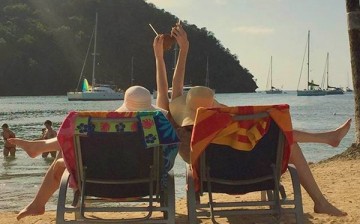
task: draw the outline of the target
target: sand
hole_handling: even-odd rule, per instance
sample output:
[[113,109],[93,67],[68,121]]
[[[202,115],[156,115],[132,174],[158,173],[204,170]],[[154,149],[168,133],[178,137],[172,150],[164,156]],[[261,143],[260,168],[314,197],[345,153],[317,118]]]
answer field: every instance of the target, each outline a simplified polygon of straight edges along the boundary
[[[339,208],[348,213],[346,217],[335,217],[327,215],[314,213],[312,201],[307,193],[302,189],[304,209],[304,215],[305,223],[323,224],[330,223],[328,224],[360,223],[360,159],[351,160],[345,159],[338,159],[311,165],[311,169],[321,189],[328,200]],[[0,223],[15,223],[19,224],[23,223],[30,224],[55,223],[55,211],[50,211],[41,216],[27,217],[19,221],[16,220],[16,211],[12,212],[6,212],[0,213]],[[238,217],[230,216],[217,219],[219,223],[267,223],[272,223],[271,218],[262,216],[246,216]],[[185,199],[179,199],[176,205],[176,223],[186,223],[186,216],[187,212]],[[290,181],[288,174],[284,174],[282,183],[289,189]],[[292,223],[294,218],[285,216],[280,223]],[[212,223],[209,218],[204,217],[199,219],[200,223]],[[250,194],[241,197],[256,197],[260,195]],[[216,195],[216,197],[221,197],[226,200],[230,196]]]

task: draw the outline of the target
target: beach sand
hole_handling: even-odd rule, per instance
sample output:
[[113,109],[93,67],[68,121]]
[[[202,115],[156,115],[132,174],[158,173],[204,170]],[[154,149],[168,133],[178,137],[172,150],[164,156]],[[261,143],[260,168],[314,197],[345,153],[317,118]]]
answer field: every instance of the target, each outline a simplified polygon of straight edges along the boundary
[[[335,159],[328,161],[309,165],[321,189],[328,200],[339,208],[348,213],[346,217],[335,217],[327,215],[314,213],[313,208],[313,203],[308,194],[302,189],[303,202],[305,223],[323,224],[330,223],[328,224],[360,223],[360,159]],[[55,223],[55,211],[50,211],[41,216],[27,217],[19,221],[15,220],[17,212],[13,212],[8,212],[0,213],[0,223],[5,223],[9,224],[14,223],[20,224],[23,223],[30,224]],[[216,220],[220,223],[234,223],[238,224],[253,223],[272,223],[271,217],[261,216],[235,216],[221,217]],[[187,212],[185,199],[179,199],[176,205],[176,223],[186,223],[186,216]],[[285,185],[285,189],[290,189],[290,179],[287,173],[283,177],[282,183]],[[293,223],[293,217],[289,216],[284,216],[280,223]],[[211,223],[210,218],[202,217],[199,223]],[[258,193],[241,196],[242,198],[253,197],[259,197]],[[234,196],[215,195],[224,199],[233,198]],[[291,192],[286,193],[291,195]]]

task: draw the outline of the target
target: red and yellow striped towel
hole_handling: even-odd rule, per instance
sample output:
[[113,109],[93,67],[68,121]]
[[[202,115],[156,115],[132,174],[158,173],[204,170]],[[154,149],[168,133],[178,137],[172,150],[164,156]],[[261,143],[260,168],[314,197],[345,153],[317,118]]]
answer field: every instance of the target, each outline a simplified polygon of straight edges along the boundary
[[190,154],[193,174],[195,181],[196,190],[199,190],[199,185],[198,181],[199,173],[199,160],[200,156],[209,144],[213,143],[230,146],[235,149],[240,150],[250,151],[267,131],[270,123],[268,118],[264,118],[252,120],[239,121],[235,121],[231,118],[236,115],[247,115],[262,112],[268,112],[270,116],[277,124],[284,133],[286,138],[282,170],[285,173],[290,153],[290,147],[293,142],[292,127],[291,119],[289,111],[289,105],[285,104],[279,105],[246,106],[215,108],[199,108],[196,115],[191,142],[191,152]]

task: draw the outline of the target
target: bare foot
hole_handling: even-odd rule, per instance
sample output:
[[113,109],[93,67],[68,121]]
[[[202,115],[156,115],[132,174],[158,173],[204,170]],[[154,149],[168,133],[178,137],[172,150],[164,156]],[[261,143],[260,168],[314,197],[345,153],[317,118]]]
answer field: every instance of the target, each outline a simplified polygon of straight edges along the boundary
[[328,202],[327,201],[324,205],[316,204],[314,206],[314,212],[316,213],[327,214],[333,216],[347,216],[347,213],[340,210]]
[[329,145],[334,146],[332,147],[337,147],[340,143],[343,138],[348,132],[350,128],[351,122],[353,120],[349,119],[346,122],[335,130],[329,133]]
[[17,220],[19,220],[23,218],[28,216],[32,216],[43,215],[45,212],[45,206],[39,206],[32,203],[29,204],[29,205],[19,212],[17,216]]
[[21,148],[32,158],[34,158],[41,154],[36,148],[36,144],[35,146],[32,141],[25,140],[17,138],[12,138],[8,139],[8,142],[17,146]]

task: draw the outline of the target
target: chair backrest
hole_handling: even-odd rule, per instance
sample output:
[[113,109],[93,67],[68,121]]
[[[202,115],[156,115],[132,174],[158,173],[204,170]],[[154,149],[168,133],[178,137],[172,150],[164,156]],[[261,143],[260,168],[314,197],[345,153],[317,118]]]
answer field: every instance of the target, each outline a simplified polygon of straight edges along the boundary
[[[292,143],[292,128],[288,105],[270,105],[268,106],[246,106],[223,108],[201,108],[197,111],[192,138],[192,159],[193,175],[195,178],[195,187],[197,191],[208,191],[208,179],[212,184],[212,192],[234,193],[244,193],[274,188],[274,183],[279,181],[281,174],[286,170],[290,152],[290,146]],[[212,125],[211,130],[205,127]],[[242,185],[241,187],[234,185]]]
[[[170,145],[177,144],[179,140],[174,129],[164,115],[159,111],[137,112],[114,112],[85,111],[81,112],[71,112],[64,121],[59,131],[58,140],[62,148],[65,163],[73,179],[69,184],[73,187],[79,188],[86,195],[91,196],[116,198],[129,197],[138,197],[156,193],[159,189],[159,184],[160,180],[168,170],[164,171],[164,163],[169,164],[168,159],[163,151],[168,153],[168,150],[162,150],[165,146]],[[175,151],[178,148],[172,147]]]
[[[160,170],[163,169],[161,157],[161,151],[159,147],[146,148],[143,143],[144,139],[143,133],[138,130],[133,132],[122,132],[112,133],[102,132],[83,135],[79,134],[75,136],[77,161],[78,179],[79,186],[82,186],[86,181],[85,195],[90,196],[119,198],[126,197],[134,197],[150,195],[149,182],[152,181],[154,185],[152,194],[156,194],[156,192],[159,188],[159,182]],[[121,122],[120,118],[117,122]],[[133,121],[136,123],[139,121]]]
[[[271,121],[269,129],[265,135],[260,139],[252,150],[248,151],[244,151],[235,149],[230,146],[215,144],[211,144],[206,148],[205,152],[202,156],[200,165],[201,169],[201,175],[202,191],[208,191],[206,182],[207,180],[205,173],[209,170],[209,175],[212,179],[221,180],[224,184],[214,182],[212,185],[212,192],[236,194],[241,194],[250,192],[270,189],[274,189],[274,185],[280,176],[281,172],[282,156],[284,136],[275,122]],[[231,184],[239,182],[245,183],[241,187]],[[273,178],[277,176],[276,180]],[[256,180],[263,180],[261,181],[254,181]]]

